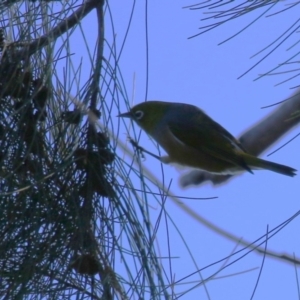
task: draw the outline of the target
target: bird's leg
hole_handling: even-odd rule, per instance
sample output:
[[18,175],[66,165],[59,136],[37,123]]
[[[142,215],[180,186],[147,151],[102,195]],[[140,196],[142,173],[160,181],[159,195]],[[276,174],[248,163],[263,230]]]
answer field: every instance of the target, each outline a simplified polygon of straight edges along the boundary
[[129,141],[137,151],[141,153],[143,156],[143,153],[146,153],[159,160],[160,161],[161,161],[161,157],[149,151],[138,145],[136,141],[135,141],[130,137],[129,136]]

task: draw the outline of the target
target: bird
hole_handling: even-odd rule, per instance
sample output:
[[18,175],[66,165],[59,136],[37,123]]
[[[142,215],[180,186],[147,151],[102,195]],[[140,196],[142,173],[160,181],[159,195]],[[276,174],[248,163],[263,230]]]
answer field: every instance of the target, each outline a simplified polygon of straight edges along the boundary
[[241,143],[235,138],[224,128],[199,108],[190,104],[159,101],[146,101],[138,104],[131,108],[128,112],[119,114],[118,117],[129,118],[135,122],[163,148],[168,155],[164,156],[158,156],[141,147],[141,150],[159,159],[162,163],[171,164],[176,164],[206,171],[214,174],[227,175],[233,175],[245,171],[251,173],[257,169],[264,169],[292,177],[296,175],[296,169],[283,165],[262,159],[248,153]]

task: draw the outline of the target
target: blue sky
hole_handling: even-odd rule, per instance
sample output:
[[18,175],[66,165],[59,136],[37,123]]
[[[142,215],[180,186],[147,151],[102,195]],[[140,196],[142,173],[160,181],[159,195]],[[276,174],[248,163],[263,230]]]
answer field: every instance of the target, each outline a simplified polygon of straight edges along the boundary
[[[270,76],[254,81],[256,77],[272,68],[297,52],[297,46],[288,51],[287,50],[297,39],[297,34],[248,74],[238,80],[236,79],[260,59],[264,54],[252,59],[250,57],[272,42],[292,23],[298,18],[293,10],[270,18],[262,18],[245,31],[229,41],[219,46],[218,44],[235,33],[254,19],[259,13],[250,14],[219,27],[201,36],[191,39],[189,37],[199,32],[198,27],[202,26],[203,11],[191,11],[182,7],[191,4],[184,1],[149,1],[147,10],[148,42],[148,70],[146,62],[146,40],[145,1],[137,1],[130,30],[120,60],[120,64],[129,99],[132,105],[139,103],[146,99],[195,104],[202,109],[234,135],[237,136],[272,110],[260,107],[285,99],[294,91],[289,88],[298,84],[296,80],[274,87],[287,77],[283,75]],[[147,155],[143,164],[168,185],[172,181],[171,190],[174,194],[189,197],[203,197],[218,196],[213,200],[181,200],[193,210],[221,228],[243,239],[252,242],[290,217],[299,210],[299,176],[291,178],[266,171],[256,171],[254,175],[246,173],[217,188],[207,185],[182,190],[179,184],[179,179],[183,171],[170,166],[163,166],[153,158]],[[176,224],[193,254],[199,269],[227,256],[239,246],[194,220],[168,198],[166,208]],[[253,271],[225,278],[215,279],[206,284],[211,299],[250,299],[257,280],[263,256],[252,253],[221,272],[218,276],[223,276],[258,268]],[[266,257],[254,299],[294,299],[298,297],[296,276],[294,266],[271,258]],[[197,269],[175,229],[170,225],[170,242],[173,256],[172,267],[173,276],[178,280],[192,273]],[[300,242],[298,235],[300,220],[296,219],[268,242],[268,249],[280,253],[299,256]],[[124,1],[121,6],[119,1],[109,1],[114,20],[117,48],[120,49],[127,27],[132,1]],[[267,159],[300,169],[298,157],[299,140],[296,140]],[[181,299],[208,299],[205,289],[201,286],[181,297]],[[158,235],[158,243],[163,257],[167,255],[166,233],[162,225]],[[144,132],[139,144],[157,154],[157,148]],[[264,157],[298,132],[296,128],[265,153]],[[219,268],[221,264],[204,271],[203,276],[208,277]],[[121,127],[120,138],[125,143],[127,133],[125,127]],[[177,286],[174,291],[184,291],[195,284]],[[152,208],[154,221],[157,213],[155,200]],[[193,276],[183,282],[199,280],[199,276]],[[148,92],[146,96],[146,75],[148,71]],[[111,28],[107,25],[107,39]],[[122,112],[128,110],[124,104]]]

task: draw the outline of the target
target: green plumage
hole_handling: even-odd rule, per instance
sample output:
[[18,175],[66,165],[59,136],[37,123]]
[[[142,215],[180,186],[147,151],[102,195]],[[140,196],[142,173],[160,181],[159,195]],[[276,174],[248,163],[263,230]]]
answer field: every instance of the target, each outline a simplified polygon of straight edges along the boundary
[[295,176],[296,170],[290,167],[260,159],[252,155],[247,153],[240,143],[229,132],[198,108],[192,105],[179,103],[172,103],[157,101],[148,101],[135,106],[127,113],[119,115],[122,117],[128,117],[132,119],[164,148],[169,156],[159,158],[166,163],[176,163],[218,174],[231,174],[245,170],[253,174],[252,169],[265,169],[289,176]]

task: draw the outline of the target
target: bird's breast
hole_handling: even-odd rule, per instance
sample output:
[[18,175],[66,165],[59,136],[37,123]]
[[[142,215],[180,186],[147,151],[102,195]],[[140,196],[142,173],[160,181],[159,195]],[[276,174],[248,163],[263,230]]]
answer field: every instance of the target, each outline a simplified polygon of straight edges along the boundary
[[196,167],[201,169],[201,160],[202,162],[201,154],[198,150],[188,146],[183,143],[182,141],[175,137],[168,127],[160,128],[160,130],[155,132],[154,138],[159,144],[167,153],[169,157],[168,162],[192,167]]
[[203,170],[214,173],[221,173],[228,174],[236,172],[236,166],[228,162],[229,161],[222,160],[200,149],[197,149],[185,144],[175,136],[173,134],[167,126],[160,126],[160,130],[156,130],[152,136],[167,153],[169,157],[163,159],[163,162],[168,163],[172,163],[190,167]]

